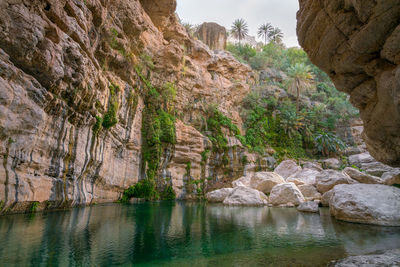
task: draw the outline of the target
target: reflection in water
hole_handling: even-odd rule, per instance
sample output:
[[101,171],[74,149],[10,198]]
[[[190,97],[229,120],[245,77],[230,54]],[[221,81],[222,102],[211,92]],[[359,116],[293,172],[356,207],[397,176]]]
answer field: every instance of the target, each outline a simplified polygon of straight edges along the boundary
[[0,258],[2,266],[122,266],[142,265],[185,266],[209,266],[213,265],[228,266],[254,265],[271,266],[323,266],[333,259],[337,259],[349,255],[368,253],[373,251],[400,247],[400,228],[379,227],[338,222],[331,218],[328,210],[322,210],[321,215],[300,213],[293,209],[285,209],[261,207],[227,207],[220,205],[209,205],[196,203],[158,202],[123,206],[116,204],[74,209],[70,211],[41,213],[32,216],[24,215],[5,216],[0,218]]

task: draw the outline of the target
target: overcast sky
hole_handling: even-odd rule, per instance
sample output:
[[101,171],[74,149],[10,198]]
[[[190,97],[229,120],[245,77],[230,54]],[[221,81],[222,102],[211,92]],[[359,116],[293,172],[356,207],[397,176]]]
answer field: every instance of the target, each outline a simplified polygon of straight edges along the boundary
[[274,26],[280,28],[284,34],[284,43],[289,47],[298,46],[296,34],[296,13],[299,7],[298,0],[177,0],[178,3],[177,12],[182,21],[194,24],[200,24],[204,22],[215,22],[230,29],[232,22],[238,18],[243,18],[248,24],[251,36],[257,36],[257,28],[264,23],[269,22]]

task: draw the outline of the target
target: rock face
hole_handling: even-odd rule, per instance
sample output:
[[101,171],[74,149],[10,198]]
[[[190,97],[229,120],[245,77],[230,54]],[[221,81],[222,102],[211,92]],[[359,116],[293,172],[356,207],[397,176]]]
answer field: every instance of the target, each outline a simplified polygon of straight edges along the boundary
[[274,186],[276,185],[285,183],[285,181],[279,174],[272,172],[256,172],[252,177],[250,183],[250,187],[254,189],[258,190],[266,194],[269,194]]
[[352,185],[337,185],[333,190],[332,196],[330,200],[330,211],[332,216],[339,220],[361,223],[381,225],[392,226],[400,226],[400,189],[392,186],[364,184],[354,184]]
[[297,31],[299,43],[308,54],[312,62],[318,66],[330,76],[335,84],[337,89],[350,94],[350,100],[360,111],[361,117],[364,122],[364,130],[367,147],[372,156],[383,163],[393,166],[400,166],[400,46],[400,26],[398,18],[400,17],[400,6],[397,1],[363,1],[359,0],[351,1],[340,0],[326,1],[314,1],[300,0],[300,9],[297,15]]
[[[175,17],[176,0],[151,1],[147,0],[135,1],[118,0],[114,1],[89,0],[85,1],[62,0],[35,1],[5,0],[0,2],[0,162],[0,200],[3,212],[25,211],[35,200],[50,208],[114,201],[119,198],[123,190],[145,177],[147,165],[143,163],[142,125],[146,123],[143,113],[149,103],[145,100],[150,87],[159,88],[174,87],[176,92],[174,104],[175,112],[180,115],[176,122],[176,144],[162,148],[156,178],[159,185],[171,183],[180,198],[199,188],[191,188],[190,181],[212,177],[207,186],[243,176],[244,168],[241,159],[245,149],[229,138],[229,155],[213,154],[204,163],[200,153],[210,148],[209,140],[192,126],[204,116],[204,109],[212,102],[218,103],[220,111],[228,116],[240,127],[239,104],[248,92],[253,79],[249,67],[238,62],[229,53],[223,52],[214,53],[203,43],[190,37]],[[229,172],[220,167],[223,156],[229,158]],[[190,161],[191,167],[189,176],[185,167]]]
[[285,179],[301,170],[301,167],[296,164],[297,163],[292,160],[284,160],[286,161],[282,161],[275,169],[274,172],[280,175]]
[[199,39],[207,45],[208,45],[210,49],[215,50],[223,50],[226,48],[227,34],[226,30],[224,27],[212,22],[208,22],[201,24],[195,34]]
[[386,185],[396,185],[394,184],[400,185],[400,171],[396,171],[394,172],[388,172],[383,174],[381,178],[382,179],[382,183]]
[[208,201],[209,202],[223,202],[225,199],[227,197],[232,193],[234,189],[230,188],[224,188],[222,189],[216,190],[208,193],[206,194],[206,198]]
[[353,183],[353,182],[350,177],[346,174],[342,172],[333,170],[325,170],[319,174],[316,178],[316,187],[318,191],[322,194],[330,190],[334,187],[339,184],[346,184]]
[[382,254],[363,255],[357,256],[351,256],[344,259],[336,262],[333,266],[338,267],[348,267],[371,266],[400,266],[400,248],[395,250],[389,250]]
[[223,201],[223,204],[227,205],[240,206],[261,206],[266,205],[268,204],[268,200],[267,196],[263,193],[257,190],[251,188],[240,186],[235,188],[234,188],[232,193]]
[[319,212],[319,208],[318,203],[317,203],[313,201],[307,201],[309,202],[304,202],[300,204],[297,208],[298,211],[306,212],[317,213]]
[[333,189],[331,190],[326,192],[322,195],[321,202],[322,206],[327,206],[325,207],[329,206],[330,201],[333,194]]
[[301,204],[301,203],[305,201],[304,197],[300,191],[296,186],[294,183],[284,183],[286,184],[281,184],[277,185],[272,189],[269,200],[272,205],[279,206],[297,206]]

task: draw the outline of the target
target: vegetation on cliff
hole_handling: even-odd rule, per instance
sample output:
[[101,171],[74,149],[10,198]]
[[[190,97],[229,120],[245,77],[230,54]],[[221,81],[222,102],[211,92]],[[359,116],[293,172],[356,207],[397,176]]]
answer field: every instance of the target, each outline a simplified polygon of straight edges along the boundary
[[280,44],[272,41],[255,49],[249,45],[236,45],[228,44],[227,49],[240,61],[251,66],[253,70],[260,75],[257,84],[243,102],[242,116],[246,133],[244,142],[251,150],[263,154],[266,148],[271,147],[275,149],[277,158],[296,158],[313,157],[318,154],[328,156],[336,153],[343,149],[343,142],[336,137],[334,133],[337,123],[342,123],[358,115],[357,111],[351,106],[346,95],[337,91],[334,87],[328,76],[311,63],[303,50],[296,48],[286,48]]

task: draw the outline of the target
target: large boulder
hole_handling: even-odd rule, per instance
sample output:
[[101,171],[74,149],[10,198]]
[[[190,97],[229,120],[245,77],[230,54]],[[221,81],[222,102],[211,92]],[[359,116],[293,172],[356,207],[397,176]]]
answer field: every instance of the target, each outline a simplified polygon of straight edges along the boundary
[[284,160],[286,161],[282,161],[275,169],[274,172],[280,175],[285,179],[301,170],[301,167],[297,165],[295,161],[291,160]]
[[250,187],[250,184],[252,176],[248,175],[249,176],[244,176],[238,179],[233,181],[232,184],[232,185],[234,188],[240,186]]
[[330,212],[336,219],[351,222],[370,224],[389,226],[400,226],[400,189],[392,186],[372,184],[354,184],[350,185],[342,184],[336,186],[333,190],[332,196],[330,200]]
[[335,186],[339,184],[349,184],[354,182],[348,175],[340,171],[332,170],[325,170],[319,174],[316,178],[316,187],[319,192],[323,194],[324,193],[330,190]]
[[237,186],[239,187],[234,188],[232,192],[223,202],[223,204],[228,205],[233,205],[254,206],[261,206],[266,205],[268,204],[268,200],[267,196],[263,193],[257,190],[247,187],[241,186]]
[[323,167],[326,169],[332,169],[339,170],[341,167],[341,163],[338,159],[334,158],[331,158],[327,159],[323,161],[322,162]]
[[273,188],[270,195],[270,204],[277,206],[297,206],[306,200],[300,191],[294,183],[285,183],[283,184],[279,184],[273,187]]
[[206,198],[208,201],[209,202],[223,202],[227,196],[228,196],[232,193],[234,189],[232,188],[222,188],[208,193],[206,194]]
[[292,182],[296,184],[297,185],[303,185],[305,184],[310,185],[314,185],[316,182],[316,176],[320,174],[320,171],[318,171],[314,169],[307,169],[305,168],[301,170],[294,174],[293,174],[286,179],[287,182]]
[[393,171],[384,173],[381,178],[383,184],[388,185],[400,184],[400,170],[396,170],[398,171]]
[[315,170],[321,172],[319,171],[323,171],[323,169],[320,164],[313,162],[307,162],[303,164],[303,168],[306,169],[310,169]]
[[301,192],[306,200],[321,200],[321,195],[313,185],[299,185],[298,187]]
[[400,15],[400,6],[398,1],[346,0],[313,1],[299,0],[300,8],[297,14],[297,34],[299,43],[309,55],[310,60],[330,76],[337,89],[350,95],[350,102],[360,110],[360,116],[364,123],[364,137],[369,152],[379,161],[392,166],[400,166],[400,59],[399,55],[400,31],[399,21]]
[[353,179],[361,183],[370,184],[378,184],[382,183],[382,180],[378,177],[364,173],[354,168],[348,167],[347,167],[342,171],[345,173]]
[[298,211],[307,212],[318,213],[319,211],[319,207],[317,202],[312,201],[308,201],[300,204],[297,208]]
[[208,45],[210,49],[215,50],[223,50],[226,48],[227,34],[226,29],[222,26],[218,25],[217,23],[211,22],[206,22],[202,24],[201,24],[195,34],[201,41]]
[[391,172],[396,171],[396,169],[377,161],[367,152],[359,154],[350,156],[349,159],[349,164],[357,167],[362,169],[363,170],[367,173],[376,176],[381,176],[386,172]]
[[285,181],[279,174],[272,172],[256,172],[251,179],[250,183],[250,187],[254,189],[258,190],[266,194],[269,194],[275,185],[285,183]]
[[330,201],[333,194],[333,188],[332,190],[325,192],[322,196],[321,201],[321,205],[327,207],[329,206]]
[[374,254],[354,256],[350,256],[344,259],[338,261],[333,265],[336,267],[354,267],[365,266],[363,267],[371,266],[369,267],[376,266],[400,266],[400,249],[386,251],[382,254]]

